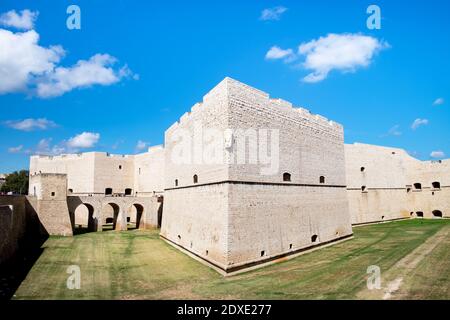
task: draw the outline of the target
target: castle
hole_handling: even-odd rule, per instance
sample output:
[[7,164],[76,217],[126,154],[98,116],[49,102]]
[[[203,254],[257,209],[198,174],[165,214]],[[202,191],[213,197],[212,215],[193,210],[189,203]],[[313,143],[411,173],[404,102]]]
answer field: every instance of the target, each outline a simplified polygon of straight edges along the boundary
[[70,235],[78,225],[100,232],[108,224],[116,230],[126,230],[131,223],[135,228],[161,227],[160,236],[173,245],[224,272],[228,273],[299,253],[307,249],[330,244],[353,237],[352,225],[415,217],[432,218],[450,217],[450,161],[419,161],[400,149],[361,144],[344,145],[344,131],[341,125],[283,100],[270,98],[268,94],[232,79],[225,78],[166,131],[164,146],[153,147],[143,154],[121,156],[98,152],[53,156],[31,156],[29,198],[37,202],[36,211],[45,229],[51,234]]

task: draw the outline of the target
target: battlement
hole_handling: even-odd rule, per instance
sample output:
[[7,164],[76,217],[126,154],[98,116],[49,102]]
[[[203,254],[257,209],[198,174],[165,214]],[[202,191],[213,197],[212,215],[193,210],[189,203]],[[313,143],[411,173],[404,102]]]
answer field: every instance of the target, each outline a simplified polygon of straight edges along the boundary
[[164,146],[162,145],[156,145],[154,146],[150,146],[147,151],[150,153],[154,152],[158,152],[159,151],[164,150]]
[[53,156],[49,155],[33,155],[32,154],[31,159],[44,160],[72,160],[76,159],[85,158],[91,156],[97,157],[97,156],[101,157],[118,158],[132,158],[133,156],[134,155],[113,154],[106,152],[83,152],[85,153],[63,154]]
[[195,114],[201,109],[204,103],[213,99],[222,94],[230,99],[236,98],[236,93],[244,93],[255,98],[251,100],[265,101],[275,106],[279,107],[279,109],[289,114],[295,119],[304,120],[338,131],[342,131],[344,126],[321,115],[314,114],[307,109],[300,107],[296,107],[290,102],[280,98],[271,98],[269,94],[265,92],[238,81],[229,77],[226,77],[203,97],[203,101],[195,104],[191,107],[190,111],[184,113],[179,120],[172,124],[168,129],[168,131],[172,131],[176,129],[179,124],[187,123],[191,118]]

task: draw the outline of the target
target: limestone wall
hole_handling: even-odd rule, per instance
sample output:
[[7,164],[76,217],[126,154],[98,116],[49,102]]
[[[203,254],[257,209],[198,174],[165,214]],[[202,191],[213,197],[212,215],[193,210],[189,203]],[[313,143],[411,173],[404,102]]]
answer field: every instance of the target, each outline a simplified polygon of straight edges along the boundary
[[[30,160],[30,175],[42,173],[52,173],[67,174],[67,186],[69,194],[84,196],[85,195],[104,195],[107,188],[112,189],[112,193],[117,194],[125,194],[127,190],[129,195],[135,195],[140,192],[140,196],[153,196],[153,192],[161,192],[164,188],[164,149],[160,146],[149,148],[149,151],[138,155],[117,155],[101,152],[91,152],[76,154],[71,154],[56,156],[32,156]],[[36,185],[30,185],[29,190],[30,195],[36,195],[40,191],[35,189]]]
[[26,211],[25,196],[0,196],[0,265],[12,257],[19,249],[19,240],[23,237],[26,230],[27,216]]
[[[267,94],[227,77],[203,98],[203,102],[194,106],[192,110],[166,131],[165,140],[166,174],[164,216],[161,232],[162,236],[220,267],[225,270],[283,255],[297,250],[342,238],[352,234],[345,187],[345,174],[343,132],[342,126],[301,108],[293,108],[289,103],[279,99],[271,99]],[[186,137],[195,156],[198,122],[203,129],[214,128],[217,134],[222,133],[222,145],[214,150],[223,162],[213,164],[205,163],[194,157],[186,163],[177,163],[173,157],[183,144],[181,137]],[[266,155],[273,155],[271,162],[259,161],[263,133],[270,137]],[[238,160],[242,133],[252,135],[243,143],[244,159]],[[271,135],[270,130],[276,130],[279,144],[271,144],[277,140]],[[283,177],[283,173],[289,173],[292,178],[287,182]],[[202,145],[204,152],[210,140],[205,139]],[[249,159],[256,154],[256,162]],[[196,183],[193,178],[194,174],[199,179]]]
[[280,255],[348,236],[352,234],[345,188],[259,185],[245,184],[231,184],[230,189],[229,202],[228,241],[228,267],[231,268]]
[[[30,161],[30,175],[41,173],[54,173],[67,174],[68,181],[67,182],[67,187],[75,193],[90,193],[94,192],[94,173],[96,153],[92,152],[87,153],[64,155],[50,157],[52,156],[31,156]],[[30,185],[29,190],[29,195],[34,195],[33,186]]]
[[[236,180],[270,182],[283,182],[283,172],[291,173],[291,183],[320,185],[320,175],[325,178],[325,185],[336,185],[345,186],[345,174],[343,132],[342,126],[321,116],[312,114],[304,108],[295,108],[290,103],[280,99],[271,99],[268,95],[237,81],[229,79],[228,84],[230,110],[229,123],[230,128],[257,131],[258,140],[256,145],[260,150],[267,137],[271,137],[272,132],[279,132],[279,156],[272,160],[278,160],[280,165],[272,164],[273,172],[268,171],[270,164],[266,164],[257,149],[251,152],[259,157],[257,164],[246,163],[240,164],[235,161],[230,167],[230,180]],[[236,152],[239,136],[235,134],[232,149]],[[269,138],[266,155],[274,152]],[[252,143],[247,142],[247,160]],[[264,130],[268,130],[267,135]]]
[[106,188],[111,188],[113,193],[125,193],[125,189],[131,189],[131,193],[134,194],[133,190],[134,186],[134,157],[127,155],[116,155],[104,153],[96,153],[95,158],[94,181],[94,193],[104,194]]
[[228,184],[218,184],[188,188],[170,189],[165,191],[164,198],[164,210],[161,231],[161,236],[207,260],[223,269],[227,269],[228,261]]
[[30,175],[30,185],[34,191],[35,186],[38,191],[37,191],[35,199],[31,202],[37,214],[42,225],[48,234],[53,235],[71,236],[73,234],[67,203],[67,176],[64,174],[40,174]]
[[[355,144],[345,146],[347,186],[350,211],[353,223],[363,223],[394,219],[398,219],[417,216],[417,212],[422,213],[424,218],[434,218],[433,211],[441,211],[444,218],[450,216],[450,160],[436,161],[421,161],[414,158],[401,149],[355,143]],[[432,182],[439,182],[440,188],[433,188]],[[420,182],[421,188],[417,189],[414,185]]]
[[156,193],[162,193],[164,189],[164,183],[165,163],[164,150],[163,146],[156,146],[149,148],[148,152],[147,152],[134,156],[134,189],[137,196],[152,196]]
[[165,188],[171,188],[176,186],[174,181],[178,180],[178,187],[193,185],[193,176],[197,175],[200,184],[222,181],[228,179],[228,166],[224,148],[219,148],[218,160],[212,163],[210,155],[210,141],[211,137],[206,136],[206,131],[215,130],[216,134],[223,135],[228,126],[228,108],[227,81],[225,80],[220,83],[203,98],[203,102],[195,104],[191,109],[191,111],[186,113],[165,132]]
[[[410,191],[407,193],[408,207],[413,216],[417,216],[417,212],[423,212],[424,218],[436,218],[432,211],[440,211],[444,217],[450,217],[450,160],[443,160],[441,161],[417,161],[410,164],[411,168],[408,173],[407,179],[407,187]],[[421,189],[416,189],[413,185],[417,183],[421,183]]]

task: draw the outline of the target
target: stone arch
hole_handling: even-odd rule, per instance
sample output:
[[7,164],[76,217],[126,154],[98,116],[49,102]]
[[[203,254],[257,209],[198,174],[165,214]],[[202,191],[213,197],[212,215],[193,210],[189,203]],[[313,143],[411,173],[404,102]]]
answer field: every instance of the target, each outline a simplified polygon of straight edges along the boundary
[[97,224],[97,220],[94,216],[95,211],[93,205],[86,203],[80,203],[75,209],[73,213],[73,222],[74,234],[77,234],[96,231]]
[[325,182],[325,176],[320,176],[319,178],[319,182],[322,184],[326,183]]
[[292,181],[291,180],[291,174],[287,172],[284,172],[283,175],[283,181],[288,182]]
[[433,218],[442,218],[443,216],[442,211],[438,210],[433,210],[432,213],[433,214]]
[[119,219],[120,207],[119,205],[113,202],[110,202],[105,204],[102,208],[103,226],[102,230],[104,231],[111,230],[116,230],[118,225],[118,221],[120,225],[120,223]]
[[144,210],[144,206],[138,203],[133,203],[129,209],[127,218],[129,218],[128,225],[128,229],[140,229],[144,228],[143,217]]

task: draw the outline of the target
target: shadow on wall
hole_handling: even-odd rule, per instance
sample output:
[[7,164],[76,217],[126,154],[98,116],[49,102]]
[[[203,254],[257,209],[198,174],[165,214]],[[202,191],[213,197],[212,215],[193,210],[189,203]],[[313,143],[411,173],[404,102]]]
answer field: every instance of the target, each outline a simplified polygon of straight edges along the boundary
[[158,209],[158,215],[157,227],[160,228],[161,228],[162,223],[163,211],[163,207],[164,203],[163,201],[163,197],[159,197],[161,198],[157,200],[160,204],[159,208]]
[[0,196],[0,230],[0,300],[7,300],[12,298],[15,292],[43,251],[42,245],[48,238],[48,234],[43,226],[40,222],[32,204],[31,205],[26,196]]

